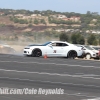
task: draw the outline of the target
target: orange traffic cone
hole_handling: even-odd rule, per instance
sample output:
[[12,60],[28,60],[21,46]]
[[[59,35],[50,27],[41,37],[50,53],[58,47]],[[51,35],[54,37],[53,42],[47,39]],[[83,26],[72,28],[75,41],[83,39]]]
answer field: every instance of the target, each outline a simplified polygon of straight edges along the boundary
[[44,57],[44,59],[47,59],[47,54],[45,54]]

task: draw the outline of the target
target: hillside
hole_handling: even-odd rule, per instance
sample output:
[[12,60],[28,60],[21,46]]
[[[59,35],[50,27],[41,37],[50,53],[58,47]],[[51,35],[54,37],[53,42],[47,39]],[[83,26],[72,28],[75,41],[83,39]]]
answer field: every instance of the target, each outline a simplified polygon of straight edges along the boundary
[[32,41],[36,41],[37,37],[38,37],[39,42],[41,39],[43,40],[45,36],[46,41],[47,40],[51,39],[50,40],[54,38],[54,39],[58,39],[60,34],[63,32],[64,32],[69,35],[73,34],[74,33],[82,33],[86,38],[87,36],[87,35],[92,33],[99,34],[100,34],[100,16],[99,14],[95,12],[93,13],[88,11],[86,14],[81,14],[72,12],[72,13],[67,12],[61,13],[62,12],[57,12],[49,10],[45,11],[36,11],[38,10],[31,12],[33,11],[21,10],[4,9],[0,9],[0,39],[2,40],[6,40],[13,41],[11,40]]

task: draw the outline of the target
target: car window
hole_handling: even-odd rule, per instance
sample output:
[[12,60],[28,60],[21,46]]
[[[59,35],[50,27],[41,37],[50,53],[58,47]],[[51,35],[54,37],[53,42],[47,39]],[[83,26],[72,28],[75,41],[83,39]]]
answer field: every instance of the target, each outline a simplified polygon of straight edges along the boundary
[[56,43],[52,43],[52,46],[56,46]]
[[62,46],[62,43],[56,43],[56,46]]
[[89,46],[83,46],[90,50],[95,50]]
[[62,46],[68,46],[68,44],[64,43],[63,42]]
[[67,44],[63,43],[52,43],[52,46],[62,47],[63,46],[69,46]]
[[100,50],[100,47],[92,47],[96,50]]

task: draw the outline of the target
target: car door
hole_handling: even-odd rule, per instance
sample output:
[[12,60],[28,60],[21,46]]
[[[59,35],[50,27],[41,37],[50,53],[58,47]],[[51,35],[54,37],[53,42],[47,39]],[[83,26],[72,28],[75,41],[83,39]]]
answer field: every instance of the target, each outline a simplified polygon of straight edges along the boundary
[[53,42],[55,43],[50,43],[52,44],[48,45],[46,52],[47,50],[47,55],[50,56],[62,56],[62,55],[65,51],[66,49],[64,48],[68,45],[63,43],[57,42]]
[[52,43],[46,47],[47,55],[50,56],[60,56],[63,51],[62,50],[60,45],[58,44],[60,43],[55,43],[57,42],[53,43]]
[[59,43],[59,47],[58,45],[59,49],[58,54],[62,56],[65,56],[66,54],[69,50],[68,44],[64,43]]
[[62,54],[63,50],[61,44],[62,43],[58,43],[58,42],[54,44],[57,44],[53,46],[53,54],[59,56]]
[[44,48],[45,50],[43,51],[46,51],[42,54],[47,54],[48,56],[52,56],[54,51],[53,48],[52,43],[48,45]]

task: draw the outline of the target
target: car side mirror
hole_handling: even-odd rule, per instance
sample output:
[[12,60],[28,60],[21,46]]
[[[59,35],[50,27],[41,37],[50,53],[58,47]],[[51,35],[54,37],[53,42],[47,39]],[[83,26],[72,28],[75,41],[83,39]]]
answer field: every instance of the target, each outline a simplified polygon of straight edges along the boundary
[[82,49],[85,50],[87,49]]
[[52,45],[50,44],[47,46],[52,47]]
[[84,48],[82,48],[82,50],[87,50]]

